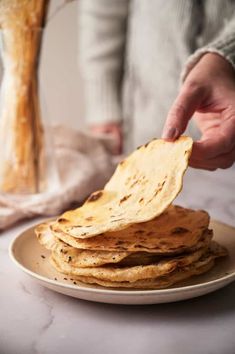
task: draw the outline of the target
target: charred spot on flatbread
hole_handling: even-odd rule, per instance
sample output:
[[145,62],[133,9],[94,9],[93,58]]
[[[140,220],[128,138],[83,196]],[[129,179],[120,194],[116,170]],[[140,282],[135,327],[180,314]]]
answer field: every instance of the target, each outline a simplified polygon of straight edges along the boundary
[[103,193],[102,191],[97,191],[99,192],[95,192],[91,194],[87,200],[87,202],[94,202],[96,201],[102,197]]

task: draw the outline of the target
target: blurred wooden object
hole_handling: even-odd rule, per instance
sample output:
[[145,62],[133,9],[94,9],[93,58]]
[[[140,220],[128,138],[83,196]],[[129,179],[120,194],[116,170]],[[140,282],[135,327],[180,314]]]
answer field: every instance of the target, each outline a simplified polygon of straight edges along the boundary
[[0,191],[8,193],[27,194],[41,192],[45,186],[44,173],[45,165],[44,140],[43,129],[40,116],[40,106],[38,94],[38,60],[42,35],[42,30],[49,0],[0,0],[0,18],[2,55],[4,70],[4,75],[2,83],[1,94],[0,129],[0,156],[1,160],[0,171]]

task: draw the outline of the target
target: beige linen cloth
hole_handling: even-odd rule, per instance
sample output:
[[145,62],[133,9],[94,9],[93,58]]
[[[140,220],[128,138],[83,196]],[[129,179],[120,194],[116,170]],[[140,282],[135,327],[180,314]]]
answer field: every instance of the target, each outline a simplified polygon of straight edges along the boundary
[[67,208],[71,207],[73,203],[78,204],[82,202],[92,191],[102,188],[113,172],[116,164],[115,158],[111,155],[112,147],[112,142],[107,139],[94,137],[84,132],[76,131],[64,126],[54,126],[51,133],[53,138],[54,156],[58,171],[60,187],[49,193],[40,194],[36,196],[11,196],[10,198],[5,195],[0,193],[0,230],[5,229],[21,219],[31,218],[42,215],[47,216],[52,216],[58,214]]

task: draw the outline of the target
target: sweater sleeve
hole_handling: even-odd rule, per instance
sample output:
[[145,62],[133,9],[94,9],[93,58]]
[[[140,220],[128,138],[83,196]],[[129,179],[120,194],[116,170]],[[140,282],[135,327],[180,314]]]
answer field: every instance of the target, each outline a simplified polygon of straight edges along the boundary
[[235,70],[235,17],[233,17],[222,30],[220,34],[211,42],[204,46],[196,50],[188,59],[182,71],[181,78],[183,82],[187,76],[192,69],[199,61],[204,54],[209,53],[215,53],[220,55],[229,61]]
[[129,0],[80,0],[79,14],[80,36],[80,45],[79,52],[81,71],[84,87],[86,123],[91,124],[100,124],[110,122],[118,122],[122,120],[121,97],[121,86],[123,71],[124,54],[126,37],[126,28],[129,4]]

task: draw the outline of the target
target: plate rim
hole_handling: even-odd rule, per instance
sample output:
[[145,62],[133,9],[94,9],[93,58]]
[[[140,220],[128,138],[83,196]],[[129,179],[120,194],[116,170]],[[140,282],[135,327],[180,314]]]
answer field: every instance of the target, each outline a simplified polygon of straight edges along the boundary
[[[190,285],[174,288],[159,289],[137,290],[129,290],[103,289],[91,287],[79,286],[81,285],[66,284],[56,280],[51,279],[39,274],[34,272],[27,268],[18,261],[14,254],[14,250],[15,246],[19,240],[26,234],[24,233],[32,231],[38,224],[34,225],[25,229],[12,240],[8,248],[8,251],[10,258],[17,267],[30,276],[50,285],[63,287],[63,288],[67,289],[80,291],[86,293],[86,292],[99,293],[105,295],[131,296],[135,295],[139,296],[158,295],[166,295],[174,293],[181,293],[179,292],[189,293],[195,290],[200,290],[200,289],[208,286],[217,284],[228,280],[227,285],[235,279],[235,271],[222,277],[202,283],[198,284]],[[212,219],[211,222],[216,222],[226,227],[229,227],[235,230],[234,226],[221,222],[216,219]]]

